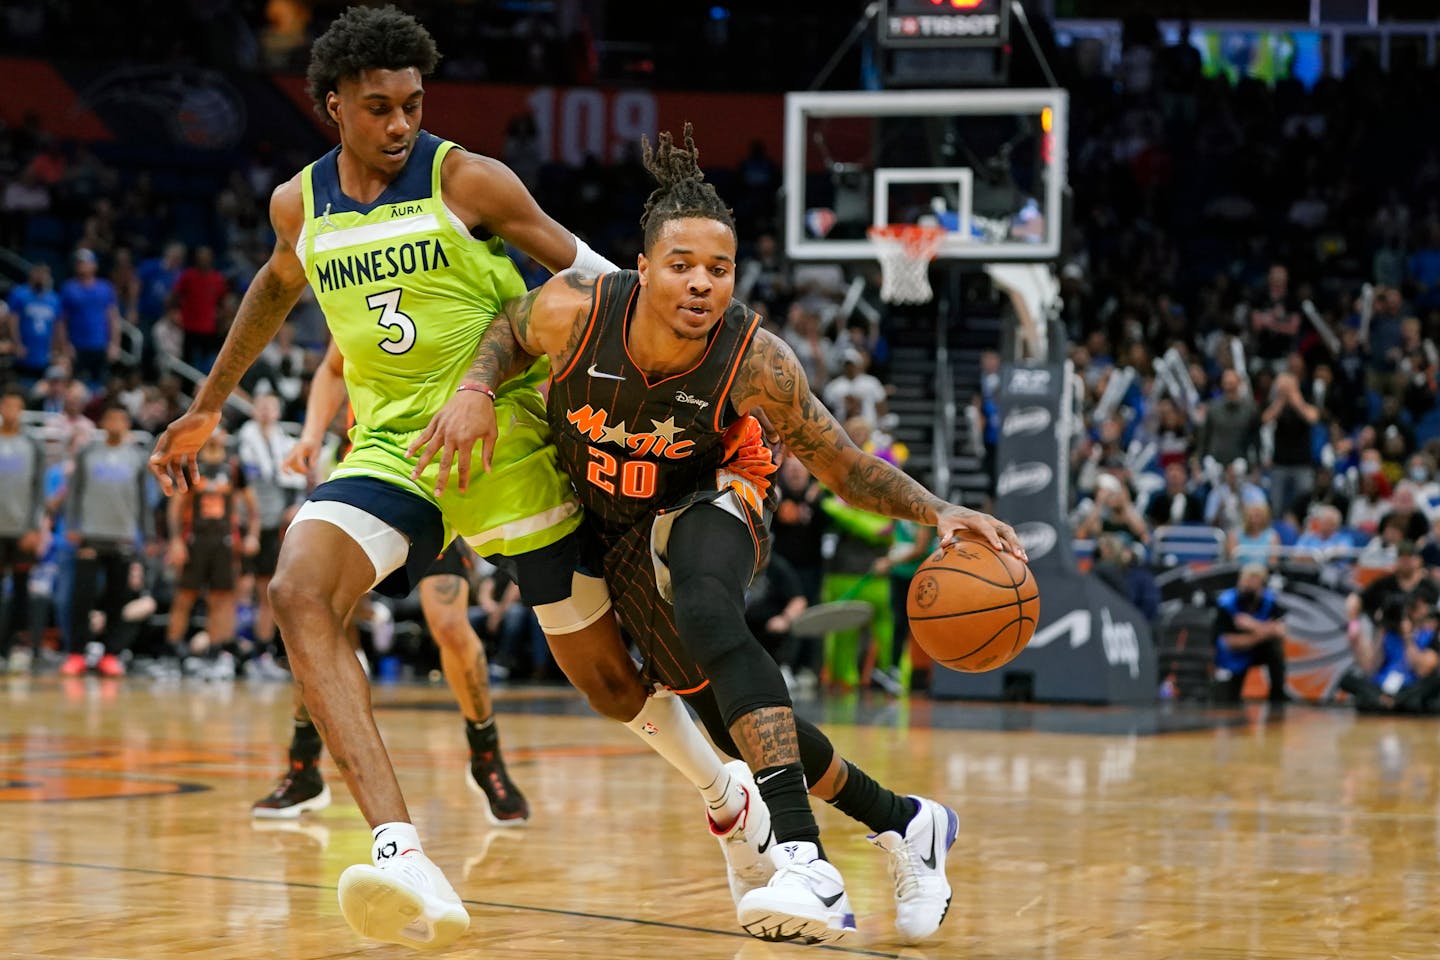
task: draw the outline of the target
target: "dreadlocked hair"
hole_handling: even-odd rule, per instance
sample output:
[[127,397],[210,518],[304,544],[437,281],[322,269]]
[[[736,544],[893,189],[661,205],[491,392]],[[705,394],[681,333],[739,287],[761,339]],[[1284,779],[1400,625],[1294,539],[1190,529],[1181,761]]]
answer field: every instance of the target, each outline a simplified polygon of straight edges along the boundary
[[372,69],[399,70],[414,67],[425,77],[433,72],[441,56],[431,34],[415,18],[390,5],[377,8],[358,6],[345,10],[313,44],[307,74],[307,88],[317,112],[329,123],[335,124],[326,107],[326,97],[344,79],[357,77],[361,72]]
[[641,221],[645,249],[649,250],[664,224],[671,220],[687,218],[705,218],[724,223],[734,235],[736,230],[732,212],[719,197],[712,184],[706,183],[698,162],[699,154],[692,137],[692,125],[687,121],[683,128],[683,147],[676,146],[669,131],[659,132],[654,149],[642,134],[642,163],[659,185],[647,199]]

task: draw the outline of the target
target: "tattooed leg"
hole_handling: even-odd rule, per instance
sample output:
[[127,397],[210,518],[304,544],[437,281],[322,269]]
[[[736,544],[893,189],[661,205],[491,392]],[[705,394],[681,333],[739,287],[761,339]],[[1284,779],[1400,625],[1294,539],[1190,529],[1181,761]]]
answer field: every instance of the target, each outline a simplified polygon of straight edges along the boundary
[[474,723],[489,719],[493,710],[488,681],[488,665],[483,646],[468,619],[468,590],[464,578],[458,575],[434,575],[421,580],[420,599],[426,622],[439,649],[444,676],[466,718]]

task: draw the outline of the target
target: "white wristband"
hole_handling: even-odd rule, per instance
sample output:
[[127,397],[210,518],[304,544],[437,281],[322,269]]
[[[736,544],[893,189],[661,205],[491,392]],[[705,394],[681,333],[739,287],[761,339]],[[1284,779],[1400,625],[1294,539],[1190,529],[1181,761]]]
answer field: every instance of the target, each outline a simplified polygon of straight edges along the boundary
[[619,267],[597,253],[584,241],[578,237],[574,237],[576,248],[576,256],[569,269],[576,269],[595,274],[602,274],[619,271]]

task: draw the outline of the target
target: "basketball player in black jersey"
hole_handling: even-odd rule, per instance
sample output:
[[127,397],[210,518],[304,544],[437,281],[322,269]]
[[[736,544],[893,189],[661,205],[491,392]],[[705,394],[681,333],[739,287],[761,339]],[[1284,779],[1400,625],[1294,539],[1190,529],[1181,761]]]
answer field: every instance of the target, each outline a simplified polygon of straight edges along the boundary
[[208,632],[215,660],[210,675],[222,680],[234,677],[241,651],[234,636],[238,516],[241,504],[249,526],[240,546],[246,554],[258,550],[258,511],[254,494],[236,460],[227,452],[225,431],[218,430],[210,436],[197,457],[196,483],[184,495],[171,499],[167,507],[171,539],[167,557],[180,574],[167,628],[167,639],[179,662],[192,672],[202,667],[195,659],[186,656],[184,642],[194,604],[203,590],[206,598]]
[[[856,508],[936,526],[944,539],[966,531],[1025,558],[1013,528],[987,515],[941,501],[891,465],[858,449],[811,391],[793,352],[732,297],[737,240],[730,212],[703,178],[687,124],[682,148],[663,133],[655,152],[644,143],[644,162],[659,183],[641,219],[646,241],[636,270],[596,277],[568,270],[505,308],[483,339],[467,381],[490,389],[547,353],[555,371],[548,403],[562,464],[570,472],[603,555],[605,576],[626,629],[644,651],[650,676],[687,697],[720,747],[747,760],[772,815],[774,876],[768,885],[745,894],[737,908],[741,925],[760,939],[834,941],[855,928],[842,880],[825,857],[805,786],[876,832],[875,843],[887,851],[896,890],[898,932],[912,942],[938,930],[951,898],[943,863],[959,827],[955,812],[931,799],[897,796],[839,757],[819,729],[795,717],[780,671],[746,627],[742,595],[767,552],[767,476],[774,468],[749,412],[765,413],[789,448],[823,482]],[[487,466],[496,431],[490,398],[478,390],[457,394],[418,441],[446,461],[480,441],[482,464]]]

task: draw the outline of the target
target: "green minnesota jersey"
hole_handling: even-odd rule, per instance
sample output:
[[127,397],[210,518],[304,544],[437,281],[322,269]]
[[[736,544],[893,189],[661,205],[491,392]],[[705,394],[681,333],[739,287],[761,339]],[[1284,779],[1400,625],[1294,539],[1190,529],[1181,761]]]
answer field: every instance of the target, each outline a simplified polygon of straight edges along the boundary
[[[343,194],[339,185],[338,147],[303,170],[305,227],[298,247],[311,286],[345,362],[345,379],[357,423],[372,431],[405,435],[421,430],[451,396],[473,359],[479,339],[504,301],[525,294],[525,285],[498,238],[478,241],[443,206],[440,187],[442,162],[454,144],[422,131],[402,172],[373,203],[361,204]],[[545,370],[531,371],[531,379],[543,379]]]
[[452,396],[473,359],[480,338],[505,301],[525,294],[525,286],[499,238],[477,241],[444,206],[441,193],[441,165],[454,144],[421,131],[403,171],[373,203],[359,204],[340,190],[337,148],[303,170],[304,227],[296,249],[344,361],[344,376],[354,416],[350,450],[331,477],[368,477],[404,487],[439,506],[447,535],[460,534],[482,554],[514,555],[550,544],[578,526],[580,516],[568,480],[557,466],[538,385],[548,374],[548,359],[497,389],[496,414],[500,429],[490,474],[475,467],[470,492],[462,497],[454,478],[443,495],[433,494],[439,465],[434,461],[418,481],[411,480],[410,442]]

